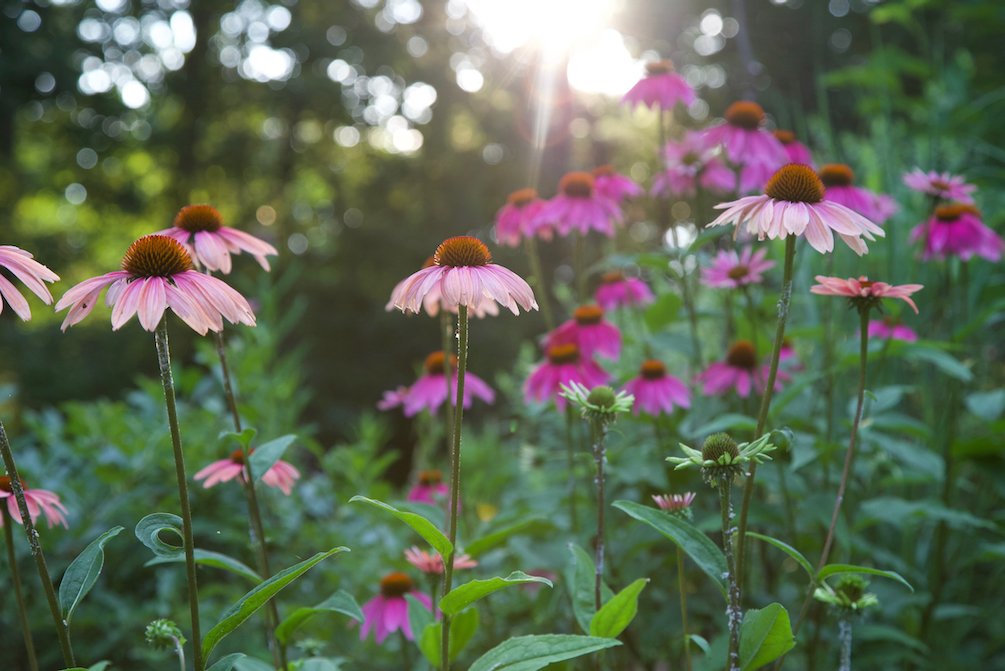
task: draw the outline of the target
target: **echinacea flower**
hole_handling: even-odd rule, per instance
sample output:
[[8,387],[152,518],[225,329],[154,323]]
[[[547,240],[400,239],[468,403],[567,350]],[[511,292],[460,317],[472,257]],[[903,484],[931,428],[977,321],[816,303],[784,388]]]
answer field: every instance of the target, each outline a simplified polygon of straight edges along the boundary
[[[242,481],[247,482],[244,453],[240,448],[230,454],[228,458],[212,462],[194,475],[196,481],[204,480],[203,487],[207,489],[221,482],[227,482],[239,476]],[[300,476],[299,472],[294,466],[283,460],[277,460],[261,478],[262,482],[268,486],[280,489],[287,497],[291,494],[293,485]],[[248,454],[255,452],[253,447]]]
[[680,443],[679,447],[685,453],[685,457],[667,457],[666,461],[675,465],[675,471],[692,467],[699,467],[706,482],[712,486],[722,480],[729,481],[742,472],[747,463],[759,464],[772,459],[767,453],[775,450],[776,446],[770,442],[771,434],[766,434],[751,442],[738,444],[728,434],[719,433],[709,436],[705,441],[700,451]]
[[572,342],[547,347],[546,360],[535,368],[525,382],[524,391],[529,401],[543,403],[550,399],[554,400],[560,411],[565,409],[565,400],[560,394],[562,384],[579,383],[590,388],[606,383],[610,376],[593,360],[582,355],[578,346]]
[[833,232],[837,233],[847,245],[860,255],[867,253],[868,247],[862,239],[874,240],[873,235],[884,237],[886,233],[875,224],[857,213],[837,203],[825,200],[825,189],[817,174],[808,166],[800,164],[788,164],[777,171],[768,182],[764,195],[743,197],[735,201],[717,204],[714,208],[726,210],[707,226],[718,226],[735,222],[737,233],[742,226],[759,240],[805,235],[809,244],[820,253],[832,252],[834,244]]
[[797,139],[795,134],[791,131],[778,129],[773,131],[773,135],[782,145],[785,150],[788,157],[788,162],[805,164],[812,166],[813,164],[812,155],[808,147]]
[[881,195],[864,188],[854,185],[855,177],[851,168],[845,164],[825,164],[820,169],[818,174],[825,187],[824,199],[841,204],[877,224],[883,224],[891,213],[889,201],[881,201]]
[[612,387],[605,385],[600,385],[588,388],[574,381],[567,384],[562,384],[560,396],[568,400],[579,410],[583,418],[604,425],[612,424],[618,415],[630,411],[634,403],[634,396],[624,391],[617,392]]
[[[451,355],[451,371],[453,376],[448,393],[445,371],[445,352],[437,351],[428,355],[424,363],[424,373],[406,392],[403,399],[404,411],[405,416],[410,417],[425,409],[434,414],[448,398],[452,406],[456,403],[457,376],[458,372],[456,355]],[[465,377],[463,405],[465,409],[470,408],[475,397],[491,405],[495,399],[495,393],[485,382],[468,370]]]
[[644,189],[632,179],[615,171],[612,165],[606,164],[594,168],[591,173],[594,178],[594,185],[598,196],[619,203],[629,198],[636,197],[644,193]]
[[773,267],[775,263],[765,258],[767,253],[767,249],[759,249],[755,253],[751,247],[747,245],[739,255],[735,250],[720,250],[713,260],[711,266],[702,270],[702,278],[705,285],[714,288],[738,288],[763,282],[763,273]]
[[[697,375],[695,380],[701,384],[705,395],[722,395],[733,389],[738,395],[744,398],[749,396],[752,389],[762,394],[769,375],[769,365],[760,365],[753,343],[746,340],[739,340],[730,347],[724,360],[710,364],[706,370]],[[782,387],[781,382],[791,379],[789,375],[780,369],[776,375],[774,390],[779,391]]]
[[[422,306],[428,316],[435,317],[439,314],[443,304],[440,285],[434,285],[426,294],[422,300]],[[480,319],[486,316],[495,316],[499,314],[498,304],[494,301],[483,301],[477,309],[469,309],[469,315]],[[400,288],[413,277],[409,276],[398,282],[391,293],[391,298],[385,306],[385,311],[391,311],[397,309],[394,303],[394,297]],[[429,268],[435,265],[434,257],[429,256],[419,270]],[[457,307],[447,308],[447,312],[457,313]],[[404,310],[405,314],[413,314],[408,310]]]
[[[29,489],[22,479],[21,485],[32,523],[36,521],[40,514],[44,513],[49,527],[59,524],[68,529],[68,523],[66,518],[67,510],[60,500],[58,495],[51,491],[40,489]],[[0,476],[0,506],[5,502],[11,518],[19,524],[23,524],[17,500],[14,495],[10,476]],[[0,526],[2,526],[4,514],[0,513]]]
[[856,574],[846,574],[839,577],[836,585],[832,587],[825,581],[821,581],[821,586],[814,590],[813,597],[817,600],[837,608],[844,615],[856,615],[871,607],[878,606],[880,602],[876,594],[866,591],[869,581]]
[[663,494],[653,495],[652,498],[660,510],[675,514],[681,515],[689,518],[691,513],[691,506],[696,497],[696,493],[692,492],[687,492],[683,494]]
[[664,149],[664,169],[655,176],[650,191],[653,196],[662,197],[672,196],[683,198],[694,198],[698,185],[707,191],[723,194],[733,192],[736,187],[736,175],[718,156],[718,149],[706,147],[699,131],[688,131],[677,141],[668,142]]
[[595,231],[609,237],[613,237],[615,224],[620,223],[622,216],[621,210],[617,202],[601,196],[596,189],[595,178],[589,172],[570,172],[563,176],[559,184],[559,193],[545,203],[535,218],[534,227],[545,226],[553,226],[559,235],[566,236],[575,230],[584,235],[591,231]]
[[727,159],[734,165],[741,167],[740,190],[746,192],[761,189],[776,170],[790,161],[782,144],[774,135],[763,128],[765,113],[760,105],[751,101],[736,101],[726,109],[724,123],[706,129],[702,135],[704,147],[711,149],[721,145]]
[[117,330],[136,313],[144,330],[155,331],[168,307],[201,336],[210,330],[219,332],[223,327],[223,317],[232,322],[255,326],[255,317],[246,299],[224,282],[207,274],[195,271],[190,257],[183,245],[174,239],[163,235],[146,235],[132,243],[123,257],[122,270],[86,280],[67,291],[55,306],[56,312],[70,308],[61,328],[65,331],[69,327],[82,321],[92,310],[101,292],[107,287],[106,304],[113,307],[111,318],[113,330]]
[[983,223],[980,211],[972,205],[964,203],[953,203],[936,207],[933,216],[927,221],[915,227],[910,234],[911,241],[923,240],[922,258],[926,260],[937,259],[941,260],[955,255],[965,261],[976,255],[991,261],[998,261],[1005,250],[1005,243],[997,233]]
[[408,394],[409,388],[405,386],[398,386],[395,390],[389,390],[384,392],[381,400],[377,404],[378,410],[386,411],[403,405]]
[[608,271],[601,276],[601,282],[595,293],[595,299],[602,309],[610,311],[625,306],[642,306],[653,302],[655,296],[643,280],[635,277],[627,277],[620,271]]
[[441,471],[434,469],[429,470],[423,470],[419,472],[417,484],[412,487],[407,496],[407,501],[434,505],[446,499],[449,494],[449,488],[443,481]]
[[532,224],[546,201],[538,197],[538,192],[532,188],[522,188],[510,194],[505,205],[497,212],[495,220],[495,238],[497,243],[514,247],[519,245],[522,239],[535,234],[546,238],[550,238],[550,229],[546,227],[533,228]]
[[[444,571],[444,565],[443,558],[437,553],[430,553],[413,546],[405,551],[405,557],[407,561],[420,571],[426,574],[433,575],[442,575]],[[456,554],[454,558],[454,569],[468,569],[478,566],[478,562],[466,554]]]
[[621,335],[619,329],[613,324],[604,319],[604,311],[599,305],[584,305],[575,309],[572,318],[557,327],[547,338],[546,346],[570,342],[576,344],[584,356],[600,355],[610,359],[618,359],[621,348]]
[[[59,277],[48,268],[34,259],[32,254],[15,246],[4,245],[0,247],[0,267],[18,279],[33,293],[47,305],[52,303],[53,298],[45,283],[58,281]],[[6,301],[22,321],[30,320],[31,314],[28,302],[10,280],[0,273],[0,313]]]
[[667,374],[665,365],[660,360],[650,359],[642,363],[638,376],[628,381],[624,386],[625,390],[634,395],[636,400],[633,411],[636,416],[642,411],[654,417],[663,413],[671,414],[676,406],[690,408],[690,392],[686,384],[674,376]]
[[687,106],[692,104],[696,98],[696,93],[683,77],[675,72],[672,62],[668,60],[650,61],[645,64],[646,75],[628,91],[622,99],[622,103],[632,107],[640,105],[662,110],[671,110],[679,103]]
[[976,186],[965,182],[964,177],[945,172],[941,173],[934,171],[926,172],[919,168],[915,168],[912,172],[906,173],[903,177],[904,184],[913,190],[944,200],[968,203],[973,203],[972,193],[976,190]]
[[432,611],[432,602],[428,595],[416,590],[414,583],[406,573],[393,572],[384,576],[380,582],[380,593],[361,607],[365,619],[360,632],[360,639],[364,641],[373,629],[376,641],[379,645],[393,632],[400,630],[407,640],[414,640],[408,615],[408,602],[405,598],[405,594],[410,594],[428,610]]
[[852,305],[860,310],[866,310],[879,306],[882,298],[898,298],[906,302],[917,315],[918,308],[910,296],[924,287],[920,284],[893,285],[883,282],[873,281],[865,277],[843,279],[819,275],[814,278],[820,283],[809,288],[813,294],[847,297]]
[[875,338],[889,340],[899,340],[905,342],[915,342],[919,339],[917,333],[912,329],[898,320],[889,316],[885,316],[881,319],[877,320],[871,320],[868,325],[867,335],[871,338]]
[[245,232],[223,225],[221,214],[212,206],[205,204],[184,206],[175,217],[172,227],[156,233],[173,238],[184,246],[195,263],[211,271],[220,271],[227,275],[232,269],[231,254],[239,254],[245,252],[250,253],[264,270],[268,271],[270,267],[266,256],[278,254],[277,250],[270,244]]
[[461,305],[474,311],[493,301],[511,310],[512,314],[519,314],[518,306],[527,311],[539,308],[528,283],[511,271],[492,262],[492,257],[487,247],[476,238],[469,236],[458,236],[447,239],[437,247],[433,257],[433,265],[418,271],[394,288],[391,298],[393,305],[403,311],[418,312],[425,298],[431,291],[439,290],[442,308],[454,311]]

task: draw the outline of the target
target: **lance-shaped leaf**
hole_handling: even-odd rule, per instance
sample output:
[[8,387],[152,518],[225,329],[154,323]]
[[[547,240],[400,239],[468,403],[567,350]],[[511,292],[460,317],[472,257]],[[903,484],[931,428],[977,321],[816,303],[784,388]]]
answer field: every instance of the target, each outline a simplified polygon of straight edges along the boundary
[[104,546],[109,540],[123,531],[124,527],[118,525],[104,533],[89,544],[71,563],[67,568],[60,583],[58,597],[61,613],[67,627],[69,627],[73,613],[78,605],[93,587],[102,570],[104,561]]
[[636,616],[638,608],[638,599],[642,591],[649,582],[649,578],[639,578],[616,594],[597,611],[590,623],[590,635],[600,637],[615,638],[623,632]]
[[622,644],[615,639],[586,636],[553,634],[522,636],[511,638],[491,649],[472,664],[468,671],[538,671],[553,663],[575,658]]
[[407,525],[417,533],[446,560],[453,548],[449,539],[426,518],[416,513],[402,511],[384,502],[357,495],[351,498],[350,502],[362,502],[389,513],[393,516]]
[[449,593],[442,597],[439,606],[440,610],[448,616],[454,615],[463,610],[476,601],[481,599],[496,591],[512,585],[531,583],[541,583],[553,588],[551,581],[543,577],[531,576],[521,571],[514,571],[505,578],[497,577],[486,579],[476,579],[452,589]]
[[312,607],[300,607],[287,616],[276,629],[276,636],[280,643],[286,644],[294,631],[309,619],[318,614],[325,613],[340,613],[356,620],[361,623],[365,620],[361,610],[355,599],[347,592],[340,590],[327,599]]

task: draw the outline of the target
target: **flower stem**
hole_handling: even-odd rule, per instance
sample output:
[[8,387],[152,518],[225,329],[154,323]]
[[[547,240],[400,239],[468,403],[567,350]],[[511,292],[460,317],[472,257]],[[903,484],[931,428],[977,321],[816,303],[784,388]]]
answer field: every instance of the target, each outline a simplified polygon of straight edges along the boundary
[[846,616],[842,616],[839,622],[840,660],[839,671],[851,671],[852,639],[852,627],[851,620]]
[[9,514],[5,504],[0,512],[3,517],[7,554],[19,617],[22,629],[26,651],[31,671],[38,671],[39,667],[37,662],[34,644],[21,587],[21,581],[13,545],[13,519]]
[[[459,497],[461,435],[466,364],[468,349],[468,320],[467,305],[459,304],[458,309],[458,344],[457,349],[458,357],[457,384],[451,457],[450,508],[448,532],[451,545],[456,546]],[[441,647],[441,671],[449,671],[450,666],[449,653],[450,629],[451,617],[444,615],[443,620]],[[445,560],[443,597],[451,591],[456,553],[456,547],[452,547],[449,556]]]
[[687,597],[685,589],[684,556],[681,549],[678,545],[676,548],[677,570],[678,588],[680,596],[680,602],[682,625],[685,663],[686,671],[692,671],[692,666],[690,650],[690,640],[688,632],[687,603]]
[[596,477],[595,482],[597,493],[597,527],[595,549],[595,586],[594,593],[596,611],[602,607],[602,587],[605,559],[605,445],[606,429],[600,420],[594,420],[591,424],[593,436],[593,451],[596,468]]
[[175,653],[179,661],[179,671],[186,671],[184,647],[182,644],[181,640],[176,637],[172,637],[175,647]]
[[2,422],[0,422],[0,454],[9,477],[12,493],[17,503],[26,537],[30,546],[56,629],[65,666],[70,667],[76,666],[66,624],[62,617],[56,594],[39,540],[39,534],[33,523],[9,442]]
[[570,528],[574,535],[578,530],[578,518],[576,501],[577,493],[575,467],[575,446],[573,433],[574,429],[574,412],[571,406],[567,406],[566,411],[566,431],[567,477],[567,492],[569,504]]
[[722,477],[719,481],[719,487],[722,523],[723,547],[727,567],[728,601],[726,614],[729,633],[729,640],[727,658],[727,671],[739,671],[740,667],[739,658],[739,643],[740,625],[742,620],[740,583],[733,548],[732,538],[734,530],[732,526],[731,477]]
[[[450,389],[449,381],[453,379],[451,355],[453,350],[452,341],[455,334],[452,314],[441,306],[440,313],[441,345],[444,356],[443,370],[444,374],[444,381],[447,386],[447,394],[448,402],[444,404],[445,408],[444,416],[445,420],[444,430],[446,447],[449,455],[452,443],[453,407],[449,401]],[[427,468],[427,465],[420,465],[419,468]]]
[[155,338],[158,360],[173,448],[183,525],[184,549],[186,564],[188,599],[190,608],[194,666],[196,671],[204,671],[205,665],[202,656],[202,644],[198,605],[198,593],[194,555],[194,543],[186,474],[179,426],[177,416],[175,393],[171,368],[171,362],[166,318],[162,318],[155,334]]
[[543,316],[547,330],[551,331],[555,325],[547,288],[545,284],[540,254],[538,249],[536,237],[530,235],[525,238],[525,249],[530,263],[532,276],[530,283],[539,302],[540,310]]

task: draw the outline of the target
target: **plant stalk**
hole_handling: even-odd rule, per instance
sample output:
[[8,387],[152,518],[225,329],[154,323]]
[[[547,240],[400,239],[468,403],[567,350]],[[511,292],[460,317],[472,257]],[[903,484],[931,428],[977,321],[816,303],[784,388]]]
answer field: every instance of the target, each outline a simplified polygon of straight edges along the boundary
[[597,493],[597,532],[595,547],[595,586],[594,593],[596,611],[602,607],[602,585],[605,566],[605,464],[606,452],[605,448],[606,428],[601,420],[592,420],[591,425],[593,436],[593,451],[596,468],[595,484]]
[[9,514],[6,505],[0,505],[2,509],[0,513],[3,517],[7,555],[10,568],[15,597],[27,655],[31,671],[39,671],[35,649],[22,590],[21,581],[13,544],[13,519]]
[[682,624],[685,664],[686,671],[692,671],[692,666],[690,650],[690,640],[688,630],[687,605],[687,596],[685,588],[684,556],[680,546],[676,547],[678,589],[680,594],[680,604]]
[[[444,405],[445,411],[444,416],[445,422],[444,427],[445,443],[449,455],[452,444],[453,408],[449,401],[450,391],[449,381],[453,378],[451,355],[453,350],[452,341],[455,334],[452,314],[441,306],[440,311],[441,346],[444,356],[443,368],[445,385],[447,385],[447,401]],[[419,468],[427,468],[427,465],[420,465]]]
[[727,585],[728,603],[726,612],[729,635],[729,640],[727,658],[727,671],[740,671],[739,652],[740,626],[742,621],[741,598],[741,588],[737,571],[737,564],[733,549],[733,531],[732,520],[733,516],[731,500],[731,477],[724,477],[719,480],[718,486],[719,490],[722,521],[723,545],[727,568]]
[[839,622],[840,660],[839,671],[851,671],[852,643],[852,627],[851,620],[846,616],[842,616]]

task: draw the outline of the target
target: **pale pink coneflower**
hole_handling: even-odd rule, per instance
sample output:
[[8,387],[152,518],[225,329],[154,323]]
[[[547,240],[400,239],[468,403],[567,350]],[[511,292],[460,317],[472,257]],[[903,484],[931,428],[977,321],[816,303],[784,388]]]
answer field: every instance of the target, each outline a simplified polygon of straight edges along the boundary
[[955,256],[967,261],[976,255],[991,261],[998,261],[1005,250],[1005,244],[995,231],[984,224],[979,210],[972,205],[964,203],[952,203],[937,207],[929,220],[915,227],[910,234],[911,241],[923,240],[922,258],[926,260],[939,259]]
[[[68,523],[66,518],[67,510],[60,500],[58,495],[51,491],[40,489],[30,489],[22,480],[21,485],[32,523],[36,521],[40,514],[44,513],[49,527],[59,524],[68,529]],[[6,500],[7,509],[12,519],[18,523],[23,524],[19,507],[14,495],[10,476],[0,476],[0,506]],[[0,513],[0,526],[2,526],[4,514]]]
[[636,277],[626,277],[622,271],[607,271],[601,277],[601,282],[596,291],[594,298],[601,308],[608,311],[627,306],[642,306],[653,302],[655,298],[651,290],[644,281]]
[[173,238],[184,246],[195,263],[211,271],[219,271],[227,275],[232,269],[231,254],[250,253],[265,271],[271,270],[266,256],[278,254],[277,249],[270,244],[250,234],[224,225],[220,213],[212,206],[205,204],[184,206],[175,217],[172,227],[155,233]]
[[615,171],[612,165],[606,164],[594,168],[591,173],[594,178],[594,186],[598,196],[619,203],[629,198],[640,196],[645,193],[644,189],[632,179]]
[[668,494],[652,495],[654,501],[661,510],[673,513],[679,513],[687,511],[691,506],[696,497],[696,493],[692,492],[687,492],[683,494]]
[[[444,571],[444,565],[443,558],[437,553],[430,553],[422,550],[417,547],[413,546],[405,551],[405,559],[416,568],[423,573],[431,575],[442,575]],[[477,567],[479,563],[466,554],[456,554],[454,560],[454,569],[467,569]]]
[[965,182],[965,178],[946,172],[941,173],[934,171],[925,172],[921,168],[916,168],[910,172],[903,175],[903,183],[913,190],[944,200],[966,203],[973,203],[972,193],[976,190],[976,186]]
[[581,354],[588,357],[598,354],[612,360],[616,360],[620,356],[622,338],[618,327],[604,319],[604,311],[599,305],[584,305],[575,309],[572,318],[560,325],[548,335],[545,345],[546,349],[554,345],[571,342],[577,345]]
[[[15,246],[4,245],[0,247],[0,268],[9,272],[23,283],[33,293],[47,305],[52,303],[53,298],[45,282],[54,282],[59,280],[58,276],[48,268],[34,259],[32,254]],[[10,280],[0,273],[0,313],[6,301],[21,320],[28,321],[31,317],[30,307],[27,301]]]
[[639,105],[661,110],[672,110],[678,103],[688,107],[696,100],[696,93],[683,77],[675,72],[672,62],[668,60],[650,61],[645,64],[646,75],[640,80],[623,96],[622,103],[634,108]]
[[709,149],[721,146],[725,156],[731,164],[741,167],[740,190],[744,192],[761,190],[773,173],[789,161],[787,152],[781,142],[771,133],[763,128],[765,113],[759,104],[749,101],[736,101],[725,112],[725,123],[703,130],[703,146]]
[[559,184],[559,193],[551,199],[541,208],[533,224],[535,228],[542,226],[552,226],[560,236],[567,236],[574,230],[584,235],[591,231],[595,231],[609,237],[613,237],[615,224],[620,222],[622,218],[621,210],[617,202],[602,196],[596,191],[594,176],[587,172],[570,172],[563,176]]
[[825,187],[825,200],[838,203],[856,212],[871,221],[879,225],[884,224],[889,215],[889,206],[881,203],[881,195],[870,190],[854,185],[855,175],[851,168],[845,164],[824,164],[817,173]]
[[377,404],[378,410],[386,411],[403,405],[410,389],[405,386],[398,386],[396,389],[383,392],[382,399]]
[[918,341],[918,334],[912,329],[898,320],[889,316],[886,316],[878,320],[870,320],[867,333],[870,338],[874,338],[888,340],[897,340],[910,343]]
[[[762,394],[769,375],[769,365],[760,365],[753,343],[746,340],[738,340],[728,351],[724,360],[712,363],[694,379],[702,385],[702,393],[708,396],[721,396],[733,389],[740,397],[747,398],[752,390]],[[778,370],[773,391],[781,391],[781,381],[788,381],[792,378],[784,371]]]
[[443,482],[441,470],[433,469],[420,471],[418,475],[418,482],[411,488],[406,497],[406,501],[436,505],[445,501],[449,493],[449,487]]
[[122,270],[86,280],[67,291],[55,306],[56,312],[70,308],[61,328],[65,330],[83,320],[92,310],[101,292],[107,287],[106,304],[113,308],[111,318],[113,330],[117,330],[136,313],[144,330],[155,331],[168,307],[201,336],[210,330],[219,332],[223,327],[223,317],[232,322],[255,326],[255,317],[246,299],[224,282],[207,274],[195,271],[189,254],[181,244],[172,238],[160,235],[146,235],[132,243],[123,258]]
[[578,346],[573,343],[556,344],[547,349],[546,359],[533,370],[524,385],[524,393],[529,402],[544,403],[550,399],[554,400],[559,410],[564,410],[567,400],[560,395],[562,384],[568,385],[573,381],[591,389],[596,386],[605,384],[611,376],[591,359],[582,355]]
[[723,194],[734,192],[736,185],[735,173],[718,157],[718,147],[706,148],[701,133],[696,131],[687,131],[679,141],[668,142],[664,148],[665,169],[657,174],[653,181],[650,191],[651,195],[660,197],[694,198],[698,187],[713,193]]
[[812,154],[808,147],[797,139],[796,135],[792,131],[779,129],[772,132],[774,136],[782,145],[785,150],[788,157],[788,162],[795,163],[799,163],[813,166]]
[[632,410],[635,415],[644,412],[655,417],[661,414],[671,414],[676,406],[689,408],[691,403],[690,392],[686,384],[674,376],[667,374],[665,365],[660,360],[650,359],[642,363],[638,376],[625,383],[624,390],[636,397]]
[[497,212],[495,220],[495,238],[497,243],[513,247],[518,246],[523,238],[535,235],[546,238],[550,238],[550,230],[546,227],[541,227],[535,230],[532,224],[546,202],[538,196],[538,192],[532,188],[522,188],[510,194],[505,205]]
[[775,263],[765,258],[767,253],[766,248],[755,251],[748,245],[739,254],[734,250],[720,250],[713,260],[711,266],[702,270],[702,281],[706,286],[716,288],[730,288],[734,289],[763,282],[763,273],[773,267]]
[[361,607],[365,619],[360,632],[360,639],[365,641],[371,630],[374,631],[376,643],[380,644],[393,632],[400,630],[408,641],[415,640],[408,615],[408,602],[405,598],[405,594],[410,594],[428,610],[432,611],[432,603],[429,596],[415,589],[414,582],[406,573],[393,572],[384,576],[380,582],[380,593]]
[[768,182],[764,195],[743,197],[735,201],[719,204],[714,207],[725,210],[708,227],[736,223],[735,235],[746,224],[746,231],[761,240],[804,235],[811,247],[822,253],[832,252],[834,244],[833,232],[837,233],[847,245],[860,255],[867,253],[868,247],[862,239],[874,240],[874,235],[884,237],[885,231],[861,215],[839,204],[825,200],[825,189],[817,174],[808,166],[800,164],[788,164],[777,171]]
[[[228,458],[212,462],[194,475],[196,481],[204,480],[203,487],[207,489],[221,482],[227,482],[239,476],[242,481],[247,482],[244,452],[239,449],[232,452]],[[277,460],[261,478],[262,482],[268,486],[280,489],[287,497],[291,494],[294,483],[300,476],[300,472],[293,466],[284,460]],[[254,453],[253,447],[248,454]]]
[[[451,369],[453,376],[448,394],[445,372],[445,352],[437,351],[428,355],[424,363],[424,372],[405,394],[403,399],[404,413],[408,418],[425,409],[434,415],[448,397],[452,406],[456,403],[457,375],[457,355],[451,355]],[[491,405],[495,399],[495,393],[485,382],[468,370],[465,377],[463,405],[465,409],[470,408],[475,397]]]
[[853,305],[861,310],[878,306],[883,298],[898,298],[907,303],[917,315],[918,307],[910,296],[924,287],[920,284],[893,285],[883,282],[870,280],[864,276],[845,279],[819,275],[814,277],[819,284],[812,286],[810,290],[812,294],[846,297]]
[[[440,285],[431,287],[422,300],[422,307],[428,316],[435,317],[439,315],[443,304]],[[477,309],[469,309],[469,315],[480,319],[489,316],[495,316],[499,314],[498,304],[494,301],[483,301]],[[391,298],[385,306],[385,311],[391,311],[397,309],[394,303],[394,297],[402,286],[411,279],[410,275],[397,283],[391,293]],[[429,268],[435,265],[434,257],[429,256],[419,270]],[[448,312],[457,314],[457,307],[453,306]],[[407,314],[413,314],[408,310],[403,310]]]

